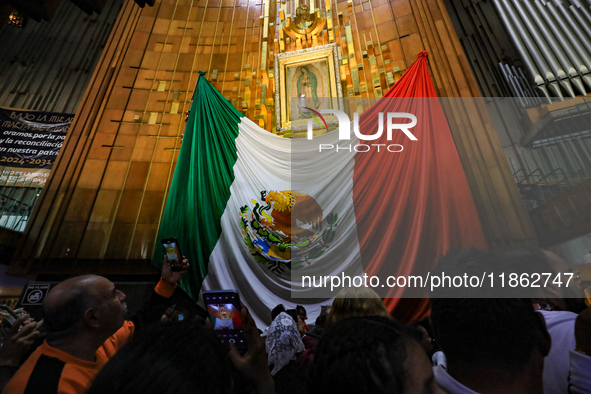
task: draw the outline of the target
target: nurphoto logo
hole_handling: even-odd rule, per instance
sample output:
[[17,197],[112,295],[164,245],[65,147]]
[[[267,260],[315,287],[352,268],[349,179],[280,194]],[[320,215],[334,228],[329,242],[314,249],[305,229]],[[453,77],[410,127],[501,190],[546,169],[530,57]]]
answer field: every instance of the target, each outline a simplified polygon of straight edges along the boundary
[[[351,121],[347,114],[342,111],[333,109],[321,109],[320,112],[308,107],[302,107],[308,110],[311,118],[307,119],[307,140],[313,140],[313,121],[328,131],[328,125],[322,114],[331,114],[337,117],[339,130],[339,140],[351,140]],[[402,131],[412,142],[419,139],[409,130],[417,125],[417,117],[411,113],[401,112],[388,112],[386,115],[386,136],[388,141],[392,141],[395,131]],[[346,147],[342,147],[332,144],[319,144],[319,152],[330,150],[366,153],[374,149],[378,151],[397,152],[402,152],[404,147],[400,144],[371,144],[362,143],[354,145],[350,145]],[[384,130],[384,113],[378,112],[378,130],[373,134],[362,134],[359,127],[359,115],[355,111],[352,128],[354,135],[361,141],[374,141],[382,137]],[[407,119],[411,122],[398,123],[402,119]]]

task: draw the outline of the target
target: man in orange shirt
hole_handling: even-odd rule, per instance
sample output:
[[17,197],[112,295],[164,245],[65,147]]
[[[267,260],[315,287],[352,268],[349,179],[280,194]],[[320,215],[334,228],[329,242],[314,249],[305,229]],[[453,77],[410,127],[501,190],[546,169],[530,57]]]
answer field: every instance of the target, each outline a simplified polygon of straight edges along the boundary
[[[85,275],[69,279],[59,284],[50,291],[44,303],[44,321],[48,332],[46,340],[24,363],[7,385],[3,392],[7,394],[36,393],[61,393],[68,394],[85,392],[100,369],[129,338],[134,333],[135,325],[132,321],[125,321],[127,309],[125,301],[126,297],[113,283],[104,277],[93,275]],[[156,286],[151,298],[143,309],[159,317],[166,308],[166,300],[172,296],[178,282],[187,271],[188,261],[184,259],[181,266],[182,271],[172,271],[166,257],[162,269],[162,278]]]

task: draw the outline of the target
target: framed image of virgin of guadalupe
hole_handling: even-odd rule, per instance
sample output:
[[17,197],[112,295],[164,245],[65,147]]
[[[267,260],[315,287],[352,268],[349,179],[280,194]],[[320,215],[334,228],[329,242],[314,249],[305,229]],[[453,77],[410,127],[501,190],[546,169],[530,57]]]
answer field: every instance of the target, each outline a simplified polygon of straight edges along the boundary
[[277,122],[277,131],[282,132],[288,129],[295,130],[306,127],[308,119],[313,117],[313,112],[323,109],[342,109],[342,93],[338,60],[337,44],[335,43],[327,45],[279,54],[275,56],[275,106]]

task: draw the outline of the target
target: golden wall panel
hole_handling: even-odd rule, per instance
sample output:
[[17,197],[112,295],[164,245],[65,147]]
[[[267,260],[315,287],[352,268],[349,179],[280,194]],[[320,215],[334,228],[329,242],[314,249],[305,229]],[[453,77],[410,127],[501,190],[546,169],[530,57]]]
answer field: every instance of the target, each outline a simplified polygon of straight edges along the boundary
[[156,138],[149,136],[138,136],[134,148],[132,156],[132,160],[135,162],[151,162],[152,156],[156,141]]
[[153,29],[152,30],[152,35],[161,35],[165,36],[168,32],[170,25],[170,20],[168,20],[161,18],[159,18],[155,20]]
[[108,132],[114,128],[115,128],[115,133],[117,125],[114,123],[123,120],[124,109],[105,109],[103,116],[100,121],[98,128],[102,132]]
[[112,146],[115,139],[115,134],[96,133],[93,140],[89,153],[87,157],[90,159],[100,159],[107,160],[109,157],[111,149],[103,145]]
[[390,29],[394,31],[392,28],[391,24],[392,16],[390,8],[388,4],[382,4],[384,5],[380,5],[373,8],[373,14],[375,17],[375,25],[379,25],[383,23],[390,23]]
[[147,177],[149,171],[150,163],[146,162],[132,161],[128,169],[127,178],[125,183],[124,190],[133,190],[142,191],[144,190]]
[[150,259],[155,245],[154,236],[153,236],[158,230],[158,225],[153,223],[147,224],[141,223],[136,226],[130,249],[129,259]]
[[124,108],[127,103],[132,92],[130,88],[126,87],[119,86],[114,88],[112,93],[107,101],[107,105],[111,108]]
[[413,11],[411,6],[411,2],[408,0],[394,0],[390,2],[392,9],[393,12],[396,17],[404,15],[411,14]]
[[143,195],[142,191],[130,190],[126,190],[121,193],[121,196],[115,218],[115,222],[120,223],[134,223],[136,222]]
[[129,223],[116,222],[112,224],[106,249],[103,258],[106,259],[120,259],[125,260],[127,257],[131,242],[134,234],[135,224]]
[[[121,190],[124,184],[125,180],[125,175],[130,164],[126,161],[122,161],[110,160],[105,172],[103,181],[101,184],[101,189],[114,190]],[[103,175],[102,171],[98,173],[102,176]]]
[[171,168],[171,163],[161,162],[159,163],[153,162],[151,166],[150,174],[148,176],[146,187],[146,191],[162,191],[167,190],[171,179],[170,174],[172,173]]
[[84,163],[81,176],[77,183],[76,187],[80,188],[93,189],[98,189],[99,185],[100,185],[103,173],[107,164],[107,160],[87,159]]
[[141,49],[136,49],[130,48],[127,52],[125,58],[124,65],[128,67],[132,67],[139,68],[141,64],[144,54],[145,51]]
[[129,44],[131,48],[144,49],[149,39],[150,35],[150,33],[142,31],[138,31],[136,30],[134,35],[132,39]]
[[82,239],[87,223],[85,222],[74,222],[62,221],[59,231],[59,237],[56,237],[55,242],[51,245],[49,245],[49,258],[72,258],[77,256],[78,251],[81,239]]
[[137,123],[126,123],[130,121],[125,121],[125,123],[119,123],[118,126],[117,134],[122,135],[136,135],[141,125]]
[[388,22],[384,22],[378,25],[377,26],[377,33],[382,41],[383,42],[387,42],[398,38],[398,34],[397,34],[396,30],[392,29],[392,24],[390,19]]
[[160,20],[160,18],[165,19],[172,19],[176,5],[177,4],[168,4],[164,2],[162,2],[159,8],[153,8],[158,11],[157,12],[157,16]]
[[410,14],[405,15],[396,18],[396,22],[398,29],[398,33],[401,37],[415,33],[418,33],[418,29],[414,15]]
[[98,191],[98,192],[89,221],[92,222],[102,222],[111,223],[114,217],[116,210],[121,191],[119,190],[114,190],[102,189]]
[[160,218],[162,208],[164,201],[165,191],[145,191],[144,197],[138,218],[138,223],[149,224],[159,223],[158,222]]
[[77,255],[79,259],[96,259],[96,256],[102,255],[102,254],[107,242],[110,229],[110,223],[105,223],[89,222],[85,229],[81,242],[79,251]]
[[142,15],[139,19],[138,23],[135,30],[141,32],[146,32],[150,33],[152,30],[154,25],[155,19],[153,16]]
[[123,69],[122,69],[117,78],[115,84],[117,86],[126,87],[128,88],[132,86],[137,77],[138,70],[133,68],[125,68]]
[[83,222],[88,220],[93,206],[94,200],[97,194],[97,189],[87,189],[77,188],[72,195],[72,200],[68,208],[64,217],[65,221],[77,222],[78,221]]
[[177,138],[159,138],[156,143],[156,146],[152,162],[171,162],[174,156],[176,157],[175,153],[175,149],[179,149],[181,143],[177,143]]
[[133,147],[135,143],[136,136],[130,135],[119,134],[116,139],[111,154],[110,158],[110,162],[117,161],[126,161],[130,159],[132,155],[133,151]]

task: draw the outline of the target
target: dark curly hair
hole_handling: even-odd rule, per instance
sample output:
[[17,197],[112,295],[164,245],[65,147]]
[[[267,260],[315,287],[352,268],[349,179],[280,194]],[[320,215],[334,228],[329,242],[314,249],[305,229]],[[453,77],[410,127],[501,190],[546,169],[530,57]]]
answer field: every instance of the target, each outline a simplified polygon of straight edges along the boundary
[[405,341],[409,340],[405,334],[405,328],[399,324],[388,318],[376,316],[370,317],[353,317],[337,322],[327,330],[318,345],[314,361],[310,371],[308,385],[308,394],[325,393],[329,392],[338,393],[353,392],[357,394],[402,393],[405,387],[405,373],[403,365],[407,356]]

